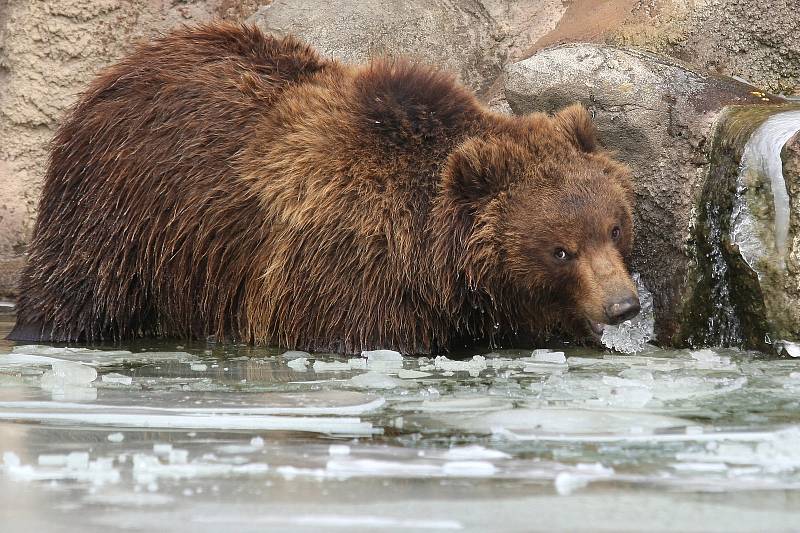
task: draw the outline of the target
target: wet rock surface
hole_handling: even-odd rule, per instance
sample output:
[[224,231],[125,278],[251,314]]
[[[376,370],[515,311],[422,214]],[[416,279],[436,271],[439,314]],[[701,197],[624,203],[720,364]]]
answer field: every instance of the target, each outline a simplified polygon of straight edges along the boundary
[[800,334],[800,285],[797,236],[800,231],[800,174],[797,163],[800,158],[796,132],[800,130],[800,106],[786,105],[763,107],[732,107],[719,120],[711,155],[711,169],[698,206],[699,215],[694,234],[698,258],[690,277],[696,281],[685,309],[685,340],[692,344],[729,345],[744,344],[767,351],[779,351],[779,339],[797,339]]
[[701,74],[682,64],[659,56],[602,45],[569,44],[541,51],[528,59],[508,66],[505,71],[505,96],[513,112],[551,111],[578,100],[592,111],[603,143],[632,168],[635,182],[637,236],[632,264],[654,296],[657,337],[663,343],[675,342],[681,335],[681,308],[687,288],[692,280],[687,278],[695,255],[690,243],[697,202],[709,169],[708,153],[714,121],[728,104],[763,103],[771,98],[738,81]]

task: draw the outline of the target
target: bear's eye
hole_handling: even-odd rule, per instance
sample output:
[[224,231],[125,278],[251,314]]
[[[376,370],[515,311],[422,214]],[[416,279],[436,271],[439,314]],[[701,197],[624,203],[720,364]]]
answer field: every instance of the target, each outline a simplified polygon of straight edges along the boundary
[[615,241],[619,239],[621,234],[621,230],[619,226],[616,226],[612,229],[611,234],[611,238]]
[[556,248],[554,251],[554,256],[557,260],[561,261],[565,261],[568,259],[569,255],[563,248]]

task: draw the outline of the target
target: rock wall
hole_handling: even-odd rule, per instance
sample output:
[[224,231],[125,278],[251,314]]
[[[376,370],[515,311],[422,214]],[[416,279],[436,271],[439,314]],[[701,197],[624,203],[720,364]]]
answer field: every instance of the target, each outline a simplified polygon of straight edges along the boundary
[[800,95],[800,4],[794,0],[656,0],[638,0],[621,26],[609,32],[608,39],[620,45],[647,49],[684,60],[703,70],[720,74],[740,77],[765,90],[790,95]]
[[47,157],[47,145],[61,116],[95,73],[125,52],[136,40],[180,24],[213,18],[243,18],[255,11],[258,2],[227,0],[202,1],[134,0],[62,0],[56,1],[0,0],[0,297],[13,296],[17,275],[24,261],[23,253],[32,229],[43,172]]

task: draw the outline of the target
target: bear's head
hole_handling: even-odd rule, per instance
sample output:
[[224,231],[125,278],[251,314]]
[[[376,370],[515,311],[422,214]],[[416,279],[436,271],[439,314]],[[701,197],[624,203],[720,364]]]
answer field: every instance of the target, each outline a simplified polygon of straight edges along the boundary
[[617,324],[636,315],[640,307],[636,289],[626,266],[633,239],[632,205],[633,197],[629,170],[598,148],[595,129],[587,111],[581,105],[573,105],[552,116],[536,114],[514,119],[506,127],[482,136],[469,137],[449,156],[444,174],[444,191],[456,216],[453,223],[460,227],[463,250],[460,267],[472,289],[519,302],[520,313],[539,313],[545,318],[518,316],[519,322],[548,323],[570,330],[579,336],[600,335],[604,324]]

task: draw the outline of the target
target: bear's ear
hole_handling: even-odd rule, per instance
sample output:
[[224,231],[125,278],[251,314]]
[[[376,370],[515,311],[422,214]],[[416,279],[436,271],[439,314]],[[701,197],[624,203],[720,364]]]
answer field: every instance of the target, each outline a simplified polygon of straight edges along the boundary
[[507,141],[500,139],[492,139],[484,140],[473,137],[468,139],[450,154],[443,175],[443,184],[450,196],[461,201],[470,203],[488,200],[507,188],[519,173],[518,165],[520,148]]
[[596,151],[598,146],[597,135],[597,131],[593,123],[590,113],[580,104],[576,103],[564,108],[556,113],[553,118],[558,128],[562,130],[566,135],[574,144],[577,149],[588,153]]

